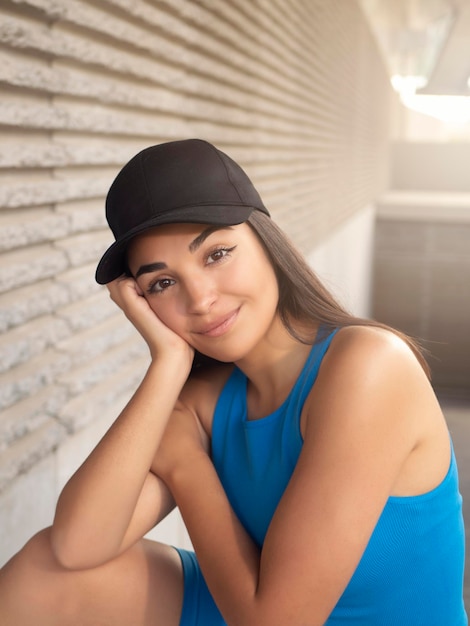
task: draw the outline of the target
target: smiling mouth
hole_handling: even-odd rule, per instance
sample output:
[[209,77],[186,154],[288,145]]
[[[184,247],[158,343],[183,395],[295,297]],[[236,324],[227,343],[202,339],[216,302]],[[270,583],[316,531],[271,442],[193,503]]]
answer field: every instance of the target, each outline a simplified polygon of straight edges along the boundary
[[237,309],[224,318],[219,320],[203,329],[198,331],[197,333],[206,337],[218,337],[224,334],[231,328],[237,317],[240,309]]

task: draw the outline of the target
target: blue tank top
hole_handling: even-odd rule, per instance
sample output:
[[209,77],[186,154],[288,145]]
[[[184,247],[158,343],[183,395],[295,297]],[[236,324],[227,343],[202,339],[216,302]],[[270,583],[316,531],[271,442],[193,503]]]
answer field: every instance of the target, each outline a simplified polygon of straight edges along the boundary
[[[464,536],[461,496],[459,492],[456,460],[452,449],[450,468],[442,483],[432,491],[418,496],[389,498],[358,566],[348,585],[326,623],[331,626],[466,626],[468,622],[463,602]],[[294,386],[284,403],[271,414],[261,419],[249,421],[247,415],[247,377],[235,367],[220,396],[215,411],[212,432],[212,453],[214,465],[233,508],[243,525],[258,545],[262,546],[270,521],[294,470],[303,442],[300,427],[300,417],[303,405],[316,379],[321,362],[336,331],[315,344]]]

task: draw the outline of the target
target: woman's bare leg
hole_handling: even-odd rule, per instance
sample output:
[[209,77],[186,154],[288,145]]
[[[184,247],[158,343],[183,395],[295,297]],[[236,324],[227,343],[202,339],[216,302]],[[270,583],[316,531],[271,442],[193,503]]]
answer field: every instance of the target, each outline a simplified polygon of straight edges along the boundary
[[0,625],[5,626],[178,626],[182,607],[183,583],[182,568],[179,556],[173,548],[144,539],[119,557],[108,563],[90,570],[68,571],[60,567],[54,558],[50,547],[49,530],[45,529],[32,538],[19,553],[0,570]]

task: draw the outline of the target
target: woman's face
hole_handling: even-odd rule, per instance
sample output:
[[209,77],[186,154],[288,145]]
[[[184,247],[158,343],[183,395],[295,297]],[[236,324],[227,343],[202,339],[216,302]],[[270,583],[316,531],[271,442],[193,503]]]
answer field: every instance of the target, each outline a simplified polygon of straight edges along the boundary
[[276,276],[262,245],[248,224],[244,223],[236,226],[220,227],[192,224],[175,224],[158,227],[132,240],[128,250],[128,265],[151,308],[164,323],[198,351],[221,361],[232,362],[244,358],[263,340],[268,341],[279,325],[277,310],[279,294]]

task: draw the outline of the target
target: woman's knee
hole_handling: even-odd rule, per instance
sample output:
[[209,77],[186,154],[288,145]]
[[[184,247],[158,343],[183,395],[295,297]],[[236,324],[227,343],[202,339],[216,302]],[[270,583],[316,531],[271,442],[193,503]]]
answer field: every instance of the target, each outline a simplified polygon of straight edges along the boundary
[[33,537],[15,557],[0,572],[0,625],[5,626],[62,626],[82,624],[110,623],[117,624],[158,623],[172,625],[178,624],[181,610],[183,587],[181,561],[174,549],[147,541],[140,542],[117,558],[99,567],[88,570],[67,570],[60,565],[54,555],[50,539],[50,529],[45,529]]
[[25,545],[5,566],[0,572],[0,623],[17,626],[22,623],[27,624],[30,615],[36,618],[30,623],[41,624],[49,620],[50,624],[62,623],[66,624],[66,617],[72,613],[76,602],[74,597],[73,586],[69,584],[67,573],[59,564],[55,558],[51,547],[50,536],[50,528],[41,531],[29,540]]

